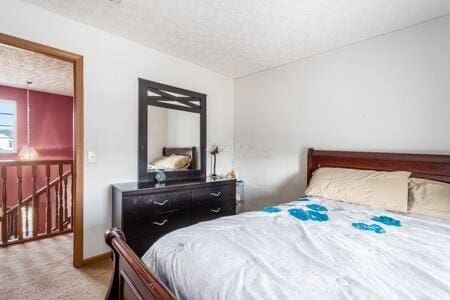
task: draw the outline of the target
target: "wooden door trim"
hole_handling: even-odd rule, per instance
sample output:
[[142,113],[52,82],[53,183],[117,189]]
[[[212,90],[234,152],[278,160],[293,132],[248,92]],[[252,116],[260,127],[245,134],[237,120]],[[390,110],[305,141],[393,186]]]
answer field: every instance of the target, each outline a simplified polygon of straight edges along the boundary
[[74,140],[75,144],[74,149],[74,162],[75,166],[74,179],[74,191],[75,199],[73,207],[73,232],[74,236],[73,241],[73,264],[76,268],[83,266],[83,198],[84,140],[84,112],[83,69],[83,56],[73,53],[48,46],[12,36],[6,34],[0,33],[0,43],[42,54],[58,59],[73,63],[74,69]]

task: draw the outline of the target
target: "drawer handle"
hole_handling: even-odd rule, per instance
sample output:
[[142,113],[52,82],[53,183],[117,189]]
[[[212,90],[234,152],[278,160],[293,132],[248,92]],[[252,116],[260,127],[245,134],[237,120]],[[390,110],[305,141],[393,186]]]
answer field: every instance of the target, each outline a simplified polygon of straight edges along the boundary
[[165,221],[159,222],[153,222],[154,225],[163,226],[168,222],[168,219],[163,220]]
[[211,209],[211,212],[217,213],[221,211],[221,208],[220,207],[216,209]]
[[155,201],[153,202],[154,204],[162,206],[168,203],[170,201],[167,199],[162,202]]
[[211,193],[211,195],[215,197],[219,197],[221,194],[221,192],[217,192],[219,193]]

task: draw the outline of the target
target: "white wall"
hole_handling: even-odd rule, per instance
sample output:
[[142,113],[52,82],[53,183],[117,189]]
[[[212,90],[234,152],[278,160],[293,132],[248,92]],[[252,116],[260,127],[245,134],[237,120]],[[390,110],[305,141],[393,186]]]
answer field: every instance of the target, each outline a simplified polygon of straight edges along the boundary
[[305,187],[306,151],[308,147],[324,149],[442,153],[450,153],[450,16],[424,24],[352,45],[235,81],[235,123],[234,166],[246,182],[246,207],[255,208],[270,202],[284,202],[294,199],[303,193]]
[[137,177],[137,149],[138,77],[173,85],[207,94],[208,98],[208,141],[220,143],[230,148],[229,154],[221,157],[219,167],[224,172],[231,167],[231,161],[233,137],[233,83],[231,79],[205,69],[126,40],[16,0],[1,0],[0,5],[0,32],[16,36],[80,54],[84,56],[85,118],[85,150],[97,151],[97,164],[85,164],[84,217],[84,258],[90,257],[109,250],[103,241],[103,233],[110,225],[111,206],[110,201],[110,184],[120,182],[135,181]]
[[148,128],[147,126],[148,134],[147,133],[148,140],[147,151],[148,157],[147,159],[149,163],[162,156],[162,148],[167,145],[168,136],[167,115],[168,109],[154,106],[148,106]]
[[[200,146],[200,114],[183,111],[171,110],[171,108],[168,112],[167,124],[168,134],[168,140],[167,147],[196,147],[196,157],[195,155],[196,167],[194,168],[201,169]],[[209,171],[208,167],[205,168]]]
[[167,124],[167,131],[168,129],[167,137],[168,141],[166,146],[171,147],[191,147],[196,146],[198,151],[200,144],[200,114],[183,111],[171,110],[170,108],[168,111]]

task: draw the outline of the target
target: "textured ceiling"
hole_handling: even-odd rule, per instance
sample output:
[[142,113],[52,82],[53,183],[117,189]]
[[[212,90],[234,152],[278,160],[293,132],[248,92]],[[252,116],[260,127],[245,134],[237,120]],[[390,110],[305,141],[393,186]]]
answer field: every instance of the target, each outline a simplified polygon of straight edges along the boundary
[[40,91],[70,96],[73,96],[73,66],[71,63],[52,58],[44,55],[0,44],[0,85],[22,88],[27,88],[26,82],[31,80],[32,84],[30,89]]
[[444,0],[120,0],[22,0],[135,41],[150,47],[232,77],[243,76],[303,58],[358,41],[386,33],[450,13],[450,0]]

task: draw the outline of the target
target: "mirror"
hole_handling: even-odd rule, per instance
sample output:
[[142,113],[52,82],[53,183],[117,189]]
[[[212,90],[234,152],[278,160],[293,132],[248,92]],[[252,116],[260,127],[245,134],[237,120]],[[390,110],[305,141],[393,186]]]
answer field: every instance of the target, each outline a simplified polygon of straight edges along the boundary
[[200,170],[201,161],[199,157],[200,141],[200,114],[173,109],[164,108],[150,105],[148,107],[148,135],[147,142],[148,164],[147,168],[149,172],[163,171],[166,172],[196,170]]
[[164,172],[166,180],[176,180],[202,178],[206,178],[206,95],[199,93],[139,78],[139,135],[138,170],[139,181],[154,181],[157,173]]

